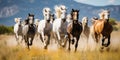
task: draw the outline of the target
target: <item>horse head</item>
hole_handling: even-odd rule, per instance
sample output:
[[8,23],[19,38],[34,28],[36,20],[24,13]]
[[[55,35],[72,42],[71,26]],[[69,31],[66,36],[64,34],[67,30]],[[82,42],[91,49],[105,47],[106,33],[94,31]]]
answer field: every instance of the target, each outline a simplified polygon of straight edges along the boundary
[[72,19],[71,17],[72,20],[77,22],[79,18],[79,10],[75,9],[77,10],[73,9],[72,8],[71,15]]
[[20,27],[21,25],[21,18],[14,18],[14,19],[17,25],[18,24]]
[[50,21],[53,22],[55,20],[54,15],[55,14],[50,14]]
[[66,6],[62,5],[58,6],[60,7],[61,15],[61,19],[64,19],[62,20],[66,19],[66,16],[67,12],[66,14],[67,9]]
[[83,25],[87,25],[88,23],[88,17],[83,17],[82,19],[82,23]]
[[50,21],[50,16],[51,12],[50,8],[47,7],[43,9],[43,12],[44,20]]
[[103,12],[99,13],[100,19],[102,19],[109,20],[110,12],[109,10],[103,10],[101,11]]
[[29,12],[28,17],[28,19],[27,17],[29,24],[33,24],[34,22],[34,14],[30,14]]

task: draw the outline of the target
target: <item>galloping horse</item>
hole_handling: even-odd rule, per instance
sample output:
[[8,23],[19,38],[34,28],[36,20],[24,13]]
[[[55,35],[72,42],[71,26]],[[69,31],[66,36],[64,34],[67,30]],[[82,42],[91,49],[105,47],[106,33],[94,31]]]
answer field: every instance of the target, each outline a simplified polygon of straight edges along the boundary
[[[43,11],[44,19],[39,22],[38,27],[38,32],[40,36],[41,41],[44,43],[44,49],[47,49],[47,45],[48,46],[50,42],[50,38],[52,29],[52,24],[51,19],[52,19],[51,15],[51,11],[50,8],[47,7],[43,9]],[[46,37],[47,37],[47,38],[46,39]]]
[[55,38],[58,38],[55,40],[57,40],[59,45],[61,45],[62,39],[61,41],[61,36],[68,34],[67,33],[66,28],[67,28],[66,15],[66,6],[62,5],[56,7],[55,5],[55,10],[60,10],[55,12],[59,12],[60,13],[55,16],[59,16],[54,20],[53,25],[53,33]]
[[[36,32],[36,26],[34,24],[34,15],[32,14],[28,14],[28,17],[25,21],[25,26],[24,24],[23,29],[22,34],[23,32],[25,42],[28,48],[29,49],[30,49],[29,46],[31,46]],[[30,38],[30,42],[29,40]]]
[[20,20],[22,19],[20,18],[16,18],[14,19],[16,23],[14,26],[14,31],[16,40],[18,43],[19,45],[19,36],[22,36],[22,38],[21,43],[23,39],[22,29],[22,24]]
[[88,25],[88,17],[83,17],[82,22],[83,30],[82,34],[83,32],[83,36],[84,34],[87,39],[88,40],[90,32],[90,29]]
[[[83,27],[82,29],[82,23],[78,21],[79,15],[79,10],[76,10],[72,9],[71,13],[72,21],[73,19],[72,23],[68,24],[67,29],[67,31],[69,42],[68,50],[70,51],[70,45],[72,40],[72,44],[74,44],[75,41],[74,40],[76,40],[75,47],[75,53],[77,51],[78,43]],[[76,39],[74,39],[74,38],[75,38]]]
[[[100,19],[96,20],[94,20],[93,27],[94,28],[92,28],[95,39],[96,42],[98,43],[100,39],[100,36],[102,36],[102,46],[104,47],[108,47],[110,44],[111,32],[113,31],[113,27],[112,26],[109,22],[110,11],[106,10],[104,10],[98,15],[100,15]],[[104,44],[105,39],[107,39],[108,37],[108,43],[106,44]]]

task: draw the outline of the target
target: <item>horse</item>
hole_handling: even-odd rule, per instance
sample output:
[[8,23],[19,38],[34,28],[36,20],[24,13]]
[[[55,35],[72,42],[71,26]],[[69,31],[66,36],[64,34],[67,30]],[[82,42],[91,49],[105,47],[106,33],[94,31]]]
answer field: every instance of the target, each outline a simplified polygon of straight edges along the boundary
[[22,33],[23,33],[25,42],[28,48],[29,50],[31,45],[32,45],[36,31],[36,27],[34,23],[34,14],[30,14],[29,12],[27,19],[25,21],[25,25],[23,26]]
[[72,14],[68,14],[67,17],[66,22],[67,20],[68,24],[72,22],[71,15]]
[[82,32],[83,34],[87,39],[88,40],[90,32],[90,29],[88,25],[88,17],[83,17],[82,20],[83,31]]
[[[36,27],[36,29],[37,31],[38,30],[38,26],[40,19],[35,19],[34,25],[35,23]],[[36,31],[36,35],[38,38],[39,35],[40,34]]]
[[[72,23],[68,24],[66,31],[67,30],[68,39],[69,43],[68,48],[69,52],[71,50],[70,45],[72,40],[72,44],[74,44],[75,43],[75,51],[74,49],[75,53],[77,51],[78,43],[78,42],[80,38],[80,36],[82,32],[83,28],[82,27],[82,23],[78,21],[79,15],[79,10],[72,9],[71,14],[72,19],[71,17],[72,21],[73,19]],[[76,44],[75,41],[75,39],[76,40]]]
[[[66,30],[67,26],[66,17],[66,9],[67,11],[66,6],[62,5],[56,7],[55,5],[55,10],[60,10],[55,12],[59,12],[59,14],[55,16],[58,16],[58,18],[56,18],[53,22],[53,29],[52,27],[53,34],[56,39],[54,40],[58,41],[58,43],[61,47],[61,42],[62,42],[61,37],[65,35],[67,35],[67,31]],[[62,44],[62,45],[63,45],[64,44]]]
[[51,18],[52,20],[51,16],[51,12],[50,8],[47,7],[43,9],[43,11],[44,19],[39,22],[38,27],[38,32],[40,36],[41,41],[44,43],[44,49],[47,49],[47,45],[48,46],[50,42],[50,38],[52,29],[52,25]]
[[22,38],[21,43],[23,40],[22,28],[21,18],[16,18],[14,19],[16,23],[14,26],[14,32],[17,43],[19,44],[19,40],[18,42],[19,39],[19,36],[22,36]]
[[[93,34],[93,37],[95,37],[95,40],[97,44],[100,40],[101,35],[102,37],[102,45],[101,43],[102,47],[103,50],[103,47],[108,47],[110,44],[111,32],[112,34],[113,29],[112,25],[109,23],[110,11],[108,10],[104,10],[99,14],[100,18],[101,19],[95,20],[94,21],[94,22],[92,26],[93,26],[92,30]],[[108,39],[108,42],[106,44],[104,43],[105,39]]]

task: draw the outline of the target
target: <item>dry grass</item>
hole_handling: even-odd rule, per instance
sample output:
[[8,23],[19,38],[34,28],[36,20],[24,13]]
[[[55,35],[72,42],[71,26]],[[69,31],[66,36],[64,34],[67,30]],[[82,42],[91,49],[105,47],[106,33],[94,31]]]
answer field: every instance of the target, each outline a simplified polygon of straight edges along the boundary
[[15,37],[12,35],[0,35],[0,60],[120,60],[120,38],[119,40],[120,31],[118,32],[113,32],[112,34],[112,38],[111,40],[113,41],[110,41],[115,43],[111,43],[110,50],[108,51],[106,51],[110,48],[107,48],[102,52],[98,50],[88,51],[90,50],[85,51],[81,51],[78,49],[82,49],[80,48],[77,49],[79,50],[75,53],[73,51],[69,52],[67,50],[63,49],[52,50],[48,49],[50,50],[45,50],[42,48],[38,48],[33,46],[31,49],[32,50],[27,50],[25,47],[17,45],[15,46],[8,46],[7,41],[7,40],[11,39],[13,40],[11,41],[15,41],[16,40],[11,38]]

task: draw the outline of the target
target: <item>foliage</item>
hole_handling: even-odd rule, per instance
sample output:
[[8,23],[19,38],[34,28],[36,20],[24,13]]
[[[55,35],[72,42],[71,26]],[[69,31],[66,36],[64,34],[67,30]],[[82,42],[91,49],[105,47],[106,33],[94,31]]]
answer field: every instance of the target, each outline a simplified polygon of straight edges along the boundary
[[13,26],[8,26],[0,25],[0,34],[13,34]]
[[112,23],[113,29],[114,30],[116,31],[120,29],[117,27],[116,28],[117,23],[116,22],[117,20],[113,18],[110,18],[109,22],[110,22],[111,25]]

